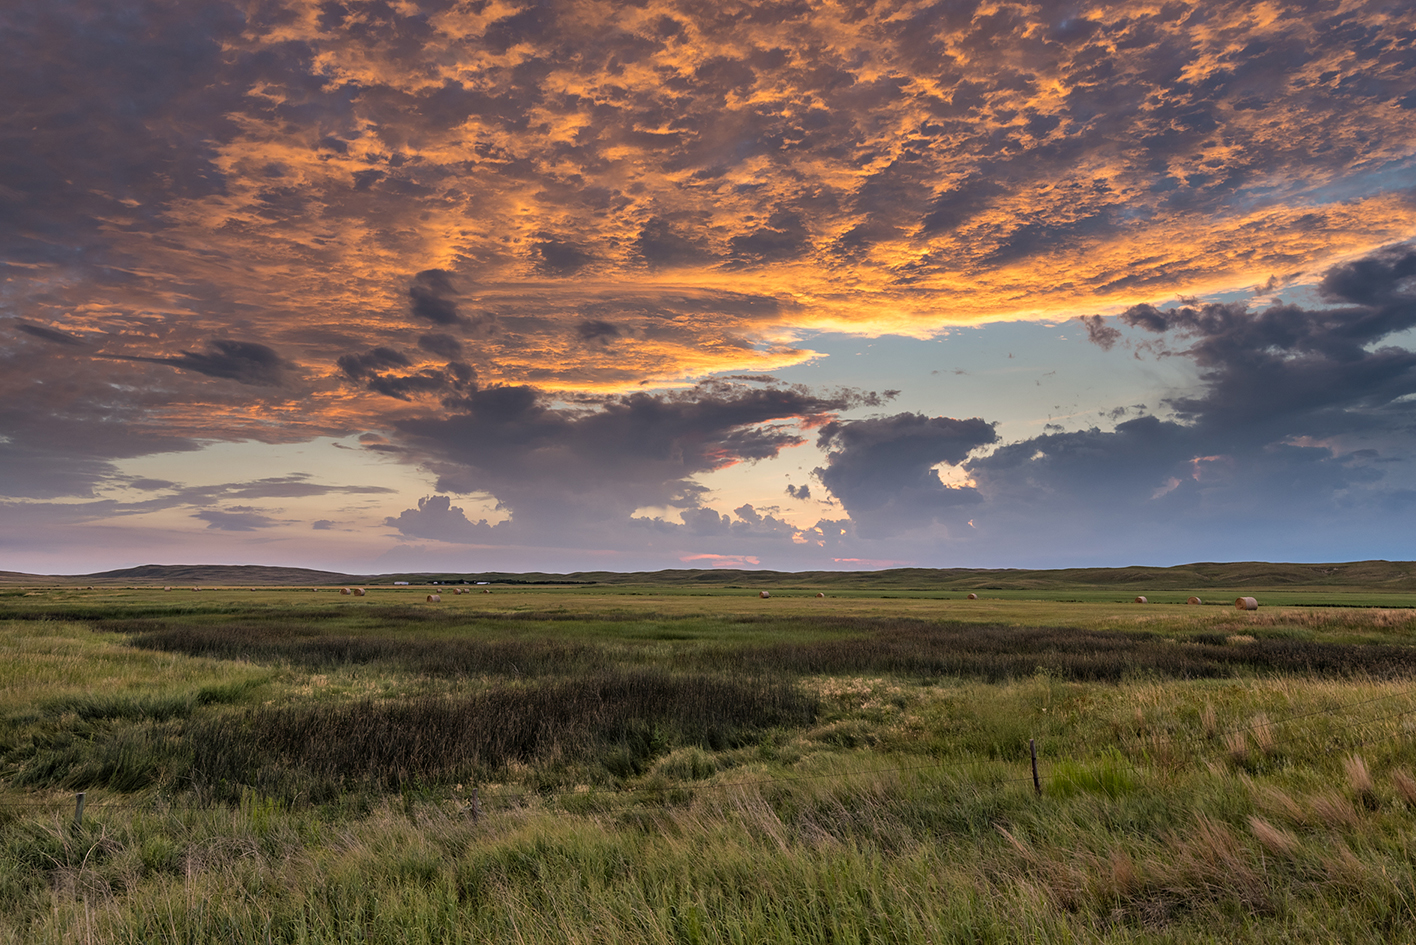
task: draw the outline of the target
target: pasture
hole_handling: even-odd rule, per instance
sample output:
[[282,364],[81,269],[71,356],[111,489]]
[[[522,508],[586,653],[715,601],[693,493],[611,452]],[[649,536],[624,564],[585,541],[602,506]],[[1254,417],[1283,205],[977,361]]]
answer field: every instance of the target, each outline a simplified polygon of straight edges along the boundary
[[[371,587],[366,597],[341,596],[336,588],[8,587],[0,591],[0,942],[1259,942],[1416,942],[1416,592],[1359,586],[979,588],[970,602],[961,588],[752,584],[603,586]],[[1261,599],[1256,613],[1232,608],[1241,592]]]

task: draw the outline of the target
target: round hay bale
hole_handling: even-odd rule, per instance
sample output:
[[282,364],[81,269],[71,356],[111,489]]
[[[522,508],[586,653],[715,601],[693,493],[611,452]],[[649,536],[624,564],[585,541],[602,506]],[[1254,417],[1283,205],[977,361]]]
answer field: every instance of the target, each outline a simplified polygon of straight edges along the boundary
[[170,586],[166,586],[162,589],[166,592],[170,592],[173,588]]
[[441,598],[439,594],[428,594],[425,600],[429,603],[433,603],[440,602]]
[[818,592],[816,595],[817,598],[825,598],[826,595],[822,592]]
[[767,599],[771,597],[771,595],[769,591],[764,590],[760,592],[759,597],[762,599]]
[[353,589],[353,595],[359,597],[366,596],[366,592],[365,588],[359,587]]
[[454,588],[454,595],[459,596],[463,594],[463,590],[460,588]]
[[968,593],[966,600],[977,600],[979,596],[975,593]]
[[1137,596],[1134,601],[1135,603],[1140,604],[1144,604],[1148,603],[1147,597],[1143,596]]
[[1192,605],[1199,605],[1203,603],[1200,597],[1192,596],[1187,599],[1187,604]]
[[493,592],[489,589],[483,589],[482,592],[484,594],[490,594]]
[[340,591],[341,596],[351,596],[352,592],[351,588],[347,587],[343,587]]
[[1252,597],[1238,597],[1235,602],[1236,608],[1240,610],[1258,610],[1258,603],[1256,599]]
[[199,591],[202,589],[198,586],[195,586],[190,589],[193,591]]

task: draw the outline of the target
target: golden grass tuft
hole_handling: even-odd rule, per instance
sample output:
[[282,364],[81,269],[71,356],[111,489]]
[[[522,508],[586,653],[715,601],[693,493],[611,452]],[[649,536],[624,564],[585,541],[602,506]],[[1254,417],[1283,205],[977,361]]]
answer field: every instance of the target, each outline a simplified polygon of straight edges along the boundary
[[1392,778],[1395,789],[1404,802],[1416,808],[1416,779],[1403,769],[1397,769],[1392,772]]
[[1272,854],[1287,857],[1293,857],[1301,847],[1297,837],[1289,831],[1276,826],[1257,816],[1249,816],[1249,824],[1254,836],[1265,849]]
[[1276,752],[1275,736],[1272,724],[1265,713],[1260,712],[1254,718],[1251,724],[1251,731],[1257,748],[1265,756],[1273,756]]
[[1316,819],[1330,830],[1352,830],[1360,826],[1360,819],[1357,811],[1349,799],[1333,790],[1314,797],[1311,801],[1311,808]]
[[1268,785],[1254,787],[1255,802],[1263,812],[1295,825],[1305,824],[1308,820],[1308,815],[1301,804],[1280,788]]
[[1378,805],[1374,782],[1363,759],[1359,755],[1353,754],[1344,760],[1344,770],[1353,793],[1360,804],[1368,810],[1375,810]]
[[1250,749],[1247,735],[1242,731],[1236,731],[1226,734],[1224,740],[1226,755],[1231,764],[1242,766],[1248,763],[1250,756]]

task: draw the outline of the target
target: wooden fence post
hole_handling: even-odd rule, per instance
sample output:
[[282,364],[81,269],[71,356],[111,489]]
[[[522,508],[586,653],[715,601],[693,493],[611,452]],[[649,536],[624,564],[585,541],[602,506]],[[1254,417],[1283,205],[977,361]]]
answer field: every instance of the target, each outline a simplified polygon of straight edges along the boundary
[[76,795],[76,806],[73,824],[76,829],[82,826],[83,815],[86,797],[86,792],[78,792]]
[[1035,740],[1030,738],[1029,742],[1031,759],[1032,776],[1036,795],[1041,796],[1041,789],[1037,766],[1037,756]]

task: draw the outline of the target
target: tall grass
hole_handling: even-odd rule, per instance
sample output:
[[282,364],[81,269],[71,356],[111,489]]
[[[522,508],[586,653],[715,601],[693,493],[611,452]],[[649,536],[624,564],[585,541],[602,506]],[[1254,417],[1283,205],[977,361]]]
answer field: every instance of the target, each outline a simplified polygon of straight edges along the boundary
[[[599,615],[596,624],[537,613],[515,620],[516,634],[492,637],[501,617],[442,613],[397,620],[340,608],[328,616],[160,615],[127,624],[124,636],[41,620],[0,628],[8,668],[0,676],[0,943],[19,942],[977,942],[1416,942],[1416,861],[1409,844],[1416,803],[1411,757],[1416,701],[1409,649],[1247,634],[1112,632],[813,614],[808,620],[689,617],[674,627]],[[1026,748],[1037,739],[1044,791],[1034,796]],[[91,792],[84,825],[74,827],[69,789]],[[481,817],[471,816],[471,788],[481,789]]]
[[234,785],[250,785],[266,793],[323,801],[349,789],[400,790],[412,786],[484,778],[511,763],[597,760],[613,776],[637,774],[653,757],[677,746],[694,745],[716,750],[733,747],[765,728],[804,725],[816,716],[815,700],[781,679],[672,674],[659,670],[605,671],[556,682],[494,686],[467,696],[420,696],[411,699],[283,706],[213,716],[188,726],[182,735],[193,760],[189,777],[197,789],[210,792]]

